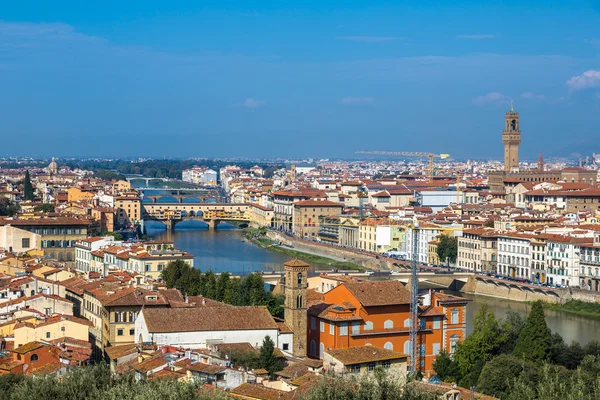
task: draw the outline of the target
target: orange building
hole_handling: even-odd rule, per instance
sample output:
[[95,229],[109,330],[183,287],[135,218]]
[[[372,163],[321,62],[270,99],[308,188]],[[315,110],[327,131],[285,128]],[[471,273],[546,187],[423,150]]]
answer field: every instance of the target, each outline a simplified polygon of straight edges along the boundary
[[[410,355],[410,329],[411,325],[410,308],[410,292],[401,282],[394,280],[385,281],[345,282],[325,293],[322,302],[312,305],[308,310],[307,338],[308,344],[308,356],[322,359],[325,349],[337,349],[358,346],[370,345]],[[431,296],[431,304],[420,306],[417,351],[417,363],[419,370],[428,375],[432,374],[435,357],[443,350],[453,353],[457,342],[462,341],[466,333],[465,311],[468,299],[435,291]]]

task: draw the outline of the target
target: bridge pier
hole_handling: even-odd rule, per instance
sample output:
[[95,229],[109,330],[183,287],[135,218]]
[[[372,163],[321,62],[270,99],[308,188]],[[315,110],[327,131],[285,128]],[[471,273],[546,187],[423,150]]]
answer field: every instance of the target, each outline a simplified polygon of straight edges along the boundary
[[174,230],[175,224],[176,226],[177,221],[176,221],[172,219],[166,219],[168,220],[163,221],[166,226],[168,232],[170,232]]

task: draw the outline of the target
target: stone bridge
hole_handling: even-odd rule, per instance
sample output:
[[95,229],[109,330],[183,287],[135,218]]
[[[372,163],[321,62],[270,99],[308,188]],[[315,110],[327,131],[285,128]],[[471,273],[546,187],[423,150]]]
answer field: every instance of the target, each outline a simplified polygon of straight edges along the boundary
[[[171,198],[175,199],[177,203],[186,203],[186,200],[196,200],[203,203],[209,200],[213,200],[220,203],[223,199],[220,189],[216,188],[203,188],[181,189],[139,188],[135,189],[142,194],[142,198],[145,203],[156,203],[162,199]],[[159,191],[162,193],[152,194],[147,194],[148,191]]]
[[142,220],[156,220],[165,223],[168,230],[173,230],[176,224],[182,221],[189,220],[197,220],[208,224],[210,229],[215,229],[220,222],[230,222],[251,223],[250,204],[216,203],[147,203],[142,203]]

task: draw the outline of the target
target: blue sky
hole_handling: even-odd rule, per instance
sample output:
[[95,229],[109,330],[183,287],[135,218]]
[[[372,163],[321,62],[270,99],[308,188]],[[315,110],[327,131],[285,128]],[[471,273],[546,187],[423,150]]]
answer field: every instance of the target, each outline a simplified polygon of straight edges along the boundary
[[458,158],[500,158],[503,115],[512,99],[521,115],[522,158],[536,159],[540,150],[549,155],[600,150],[600,1],[350,1],[103,1],[19,1],[0,5],[0,133],[3,139],[0,155],[64,156],[271,157],[352,157],[354,151],[362,149],[447,152]]

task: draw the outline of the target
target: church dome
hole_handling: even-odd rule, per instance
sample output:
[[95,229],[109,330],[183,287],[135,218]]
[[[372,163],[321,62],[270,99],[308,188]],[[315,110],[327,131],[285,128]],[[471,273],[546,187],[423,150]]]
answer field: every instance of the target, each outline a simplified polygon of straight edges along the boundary
[[53,157],[51,162],[48,167],[48,170],[52,173],[57,173],[58,171],[58,165],[56,162],[54,157]]

